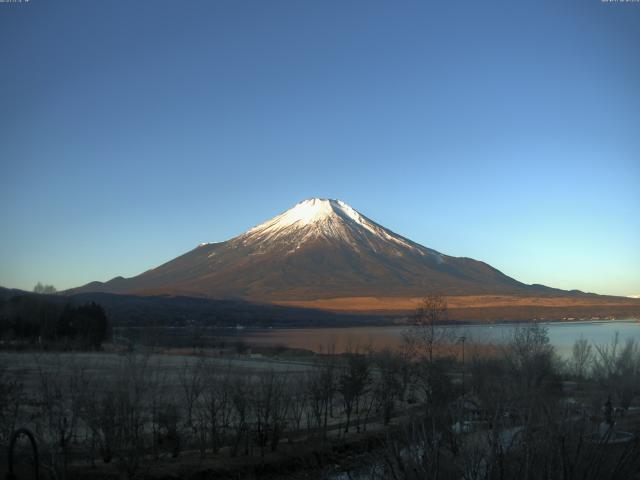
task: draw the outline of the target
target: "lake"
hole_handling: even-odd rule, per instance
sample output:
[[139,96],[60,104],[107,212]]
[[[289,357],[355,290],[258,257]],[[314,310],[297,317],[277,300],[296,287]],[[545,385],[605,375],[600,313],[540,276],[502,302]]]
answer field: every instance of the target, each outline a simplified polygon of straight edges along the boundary
[[[399,347],[408,328],[404,326],[375,327],[320,328],[256,330],[252,329],[239,330],[235,336],[247,343],[268,346],[284,346],[312,350],[318,352],[326,352],[333,349],[338,353],[350,349],[370,346],[376,349]],[[640,321],[630,320],[543,323],[547,329],[550,342],[562,356],[569,354],[575,340],[583,337],[593,344],[600,345],[610,343],[617,331],[621,340],[633,338],[640,342]],[[514,324],[503,324],[481,325],[459,325],[443,327],[449,334],[451,338],[465,337],[465,343],[470,347],[505,343],[510,339],[518,325]]]

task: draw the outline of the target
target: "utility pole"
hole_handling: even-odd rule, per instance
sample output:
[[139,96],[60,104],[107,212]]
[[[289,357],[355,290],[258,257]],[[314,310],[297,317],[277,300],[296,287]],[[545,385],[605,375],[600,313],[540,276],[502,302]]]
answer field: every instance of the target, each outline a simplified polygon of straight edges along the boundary
[[465,344],[466,338],[464,335],[459,338],[459,340],[462,344],[462,381],[463,399],[466,393],[465,388]]

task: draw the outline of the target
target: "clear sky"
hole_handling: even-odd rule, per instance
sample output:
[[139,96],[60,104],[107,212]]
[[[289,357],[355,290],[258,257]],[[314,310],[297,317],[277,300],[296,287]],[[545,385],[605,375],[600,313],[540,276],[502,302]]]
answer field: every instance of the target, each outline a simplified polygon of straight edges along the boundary
[[620,295],[640,294],[640,3],[604,3],[600,0],[461,1],[199,0],[74,1],[33,0],[0,5],[0,285],[29,289],[38,281],[65,288],[120,275],[131,276],[170,259],[204,242],[226,240],[312,196],[339,198],[390,229],[443,253],[481,259],[523,282]]

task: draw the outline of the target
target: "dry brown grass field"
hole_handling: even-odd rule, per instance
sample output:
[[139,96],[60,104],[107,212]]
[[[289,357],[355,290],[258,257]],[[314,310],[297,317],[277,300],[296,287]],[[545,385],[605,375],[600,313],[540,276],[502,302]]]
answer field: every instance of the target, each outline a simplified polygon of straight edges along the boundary
[[[550,320],[560,320],[565,318],[630,317],[640,318],[640,300],[621,297],[599,296],[578,296],[572,297],[550,296],[471,295],[473,296],[448,296],[449,319],[462,321],[485,320],[528,320],[536,318],[544,318]],[[343,297],[336,298],[296,301],[280,301],[275,303],[283,305],[321,309],[338,312],[350,312],[388,314],[408,314],[415,310],[421,301],[421,297]]]

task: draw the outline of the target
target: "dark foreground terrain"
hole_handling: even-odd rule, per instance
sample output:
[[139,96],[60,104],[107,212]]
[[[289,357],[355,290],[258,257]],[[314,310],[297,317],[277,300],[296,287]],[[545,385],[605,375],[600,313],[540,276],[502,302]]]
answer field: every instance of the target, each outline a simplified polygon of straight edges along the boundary
[[[114,479],[154,478],[197,479],[222,478],[413,479],[640,479],[640,347],[632,340],[595,347],[579,339],[570,358],[561,361],[548,342],[545,328],[536,325],[517,328],[509,343],[462,357],[454,339],[439,337],[429,324],[415,325],[404,348],[393,352],[350,351],[335,356],[328,345],[324,354],[298,353],[278,349],[241,353],[232,348],[148,349],[128,350],[105,345],[106,352],[8,352],[0,354],[0,443],[6,447],[13,429],[24,426],[36,435],[43,478]],[[15,451],[22,479],[28,477],[32,461],[27,443],[21,439]]]

